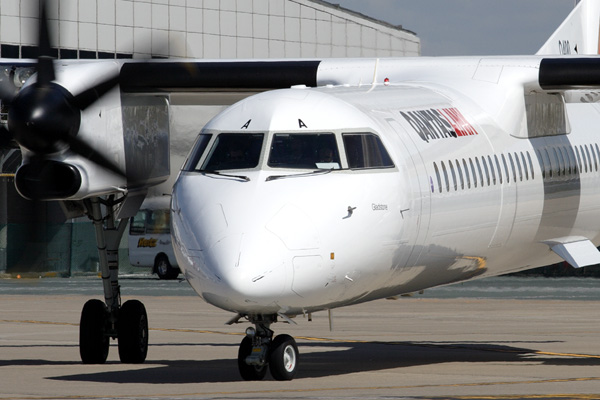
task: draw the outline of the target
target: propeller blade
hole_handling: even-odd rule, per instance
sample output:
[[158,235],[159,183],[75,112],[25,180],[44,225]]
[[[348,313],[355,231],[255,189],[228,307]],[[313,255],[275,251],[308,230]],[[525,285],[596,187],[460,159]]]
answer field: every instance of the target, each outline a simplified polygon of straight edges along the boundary
[[12,147],[11,144],[13,139],[11,134],[10,133],[5,127],[1,126],[0,127],[0,148]]
[[18,90],[10,76],[3,76],[0,80],[0,100],[5,103],[11,103],[16,96]]
[[37,70],[38,75],[36,84],[39,86],[45,85],[55,80],[55,73],[53,61],[54,61],[54,52],[51,46],[50,35],[48,25],[46,1],[43,0],[40,2],[41,10],[38,38],[38,52],[39,50]]
[[103,96],[113,88],[120,83],[119,74],[117,74],[94,86],[74,96],[74,98],[70,100],[71,104],[81,110],[84,110]]
[[76,136],[69,135],[65,138],[62,138],[69,146],[72,151],[81,156],[110,171],[118,175],[126,178],[125,173],[113,162],[97,151],[85,142]]

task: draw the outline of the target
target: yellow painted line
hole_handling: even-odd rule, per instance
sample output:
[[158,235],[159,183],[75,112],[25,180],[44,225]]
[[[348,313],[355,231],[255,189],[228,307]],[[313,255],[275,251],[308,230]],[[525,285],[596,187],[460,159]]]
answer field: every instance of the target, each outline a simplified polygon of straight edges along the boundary
[[43,321],[31,320],[11,320],[1,319],[0,323],[17,323],[32,324],[51,325],[72,326],[79,326],[79,324],[62,322]]
[[[240,390],[234,391],[216,391],[185,393],[137,394],[119,395],[118,398],[148,398],[165,397],[177,398],[207,396],[255,395],[274,394],[288,394],[349,391],[354,393],[358,390],[365,391],[395,390],[472,387],[495,386],[526,384],[539,384],[587,381],[600,381],[600,377],[583,378],[517,381],[507,381],[449,384],[406,385],[384,386],[355,386],[336,387],[289,389]],[[458,399],[470,400],[501,399],[545,399],[558,398],[577,399],[600,400],[600,394],[562,394],[511,395],[494,395],[442,396],[426,397],[431,400]],[[47,397],[21,397],[17,399],[28,400],[44,399],[48,400],[61,399],[103,399],[107,396],[83,396],[71,395],[73,396]]]
[[[362,340],[342,339],[324,338],[305,336],[296,336],[296,340],[303,340],[315,342],[347,344],[359,343],[366,344],[400,345],[414,347],[442,348],[474,351],[472,350],[505,353],[514,353],[561,357],[581,358],[600,359],[600,355],[538,351],[533,350],[529,351],[504,349],[483,347],[467,347],[449,344],[437,344],[409,342],[383,342]],[[244,332],[230,332],[210,330],[172,328],[148,328],[152,331],[186,333],[211,334],[231,336],[244,336]],[[78,326],[80,324],[73,323],[31,320],[14,320],[0,319],[0,323],[19,323],[49,325]]]

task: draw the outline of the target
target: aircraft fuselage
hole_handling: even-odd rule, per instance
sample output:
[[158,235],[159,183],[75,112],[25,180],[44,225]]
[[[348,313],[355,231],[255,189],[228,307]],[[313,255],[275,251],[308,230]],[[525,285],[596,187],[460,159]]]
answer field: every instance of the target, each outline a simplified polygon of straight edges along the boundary
[[[524,91],[522,82],[537,72],[535,58],[530,65],[498,73],[481,67],[485,62],[447,62],[456,79],[452,84],[437,84],[434,80],[399,84],[347,87],[332,85],[316,89],[301,87],[263,93],[237,103],[212,120],[205,128],[175,186],[172,203],[174,236],[178,262],[193,287],[206,301],[224,309],[243,314],[295,314],[326,309],[402,294],[440,285],[547,265],[559,260],[544,241],[568,237],[586,237],[596,244],[600,225],[598,172],[600,153],[593,131],[600,121],[600,114],[588,115],[594,104],[554,104],[554,99],[527,98],[537,93]],[[255,159],[249,164],[226,164],[223,147],[245,135],[253,138],[244,151]],[[304,152],[312,152],[310,162],[293,160],[300,139],[313,136],[317,149],[304,143]],[[560,119],[563,111],[564,132],[544,132],[543,120]],[[316,152],[334,143],[336,160],[320,161]],[[389,69],[392,83],[394,75],[411,75],[410,61],[397,62],[405,68]],[[504,79],[518,81],[519,85],[498,85]],[[473,75],[489,82],[474,82]]]

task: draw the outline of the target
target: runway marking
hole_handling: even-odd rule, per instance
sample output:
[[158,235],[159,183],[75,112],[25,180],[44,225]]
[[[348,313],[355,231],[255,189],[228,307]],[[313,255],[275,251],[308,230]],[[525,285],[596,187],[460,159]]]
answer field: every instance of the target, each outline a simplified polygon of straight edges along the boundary
[[[560,383],[591,381],[600,381],[600,377],[590,377],[586,378],[542,379],[538,380],[483,382],[474,383],[444,384],[410,385],[342,387],[309,388],[297,389],[276,389],[198,392],[190,393],[170,393],[141,395],[137,394],[119,395],[119,399],[166,398],[177,398],[207,396],[256,395],[267,394],[334,392],[363,390],[362,391],[419,389],[481,387],[526,384],[537,384]],[[572,394],[558,393],[560,394],[510,395],[470,395],[440,396],[426,397],[432,400],[459,400],[534,399],[575,399],[600,400],[600,394]],[[106,399],[106,395],[87,395],[83,396],[74,395],[70,396],[47,396],[41,397],[35,396],[14,398],[21,400],[34,400],[43,399],[47,400],[70,399]],[[407,395],[408,398],[418,399],[423,397],[418,395],[414,396]]]
[[[547,356],[579,358],[600,359],[600,355],[552,352],[545,351],[529,350],[525,351],[485,347],[471,347],[449,344],[444,344],[409,342],[401,342],[399,341],[389,342],[343,339],[324,338],[305,336],[296,336],[296,339],[315,342],[334,343],[353,343],[395,345],[399,345],[415,347],[425,347],[438,348],[442,347],[450,349],[471,350],[505,353],[520,353]],[[174,328],[149,328],[150,331],[188,333],[209,334],[232,336],[244,336],[244,332],[230,332],[209,330]],[[73,323],[48,321],[26,320],[8,320],[0,319],[0,323],[20,323],[49,325],[72,326],[79,326],[79,324]]]

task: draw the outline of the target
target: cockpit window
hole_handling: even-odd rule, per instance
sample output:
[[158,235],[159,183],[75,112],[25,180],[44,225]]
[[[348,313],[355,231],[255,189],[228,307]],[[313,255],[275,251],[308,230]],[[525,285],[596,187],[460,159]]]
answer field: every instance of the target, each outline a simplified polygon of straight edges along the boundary
[[193,149],[184,165],[183,170],[186,171],[192,171],[200,168],[198,165],[202,156],[204,153],[212,137],[212,134],[200,134],[197,139]]
[[393,167],[394,164],[379,137],[373,134],[367,133],[352,133],[350,134],[343,134],[343,139],[347,157],[349,168],[353,169],[374,168],[380,168]]
[[208,155],[201,168],[202,171],[214,171],[240,169],[250,169],[258,167],[264,134],[244,134],[222,133],[216,138]]
[[303,134],[275,134],[272,141],[270,153],[268,161],[268,166],[274,168],[317,169],[339,169],[341,165],[335,135],[330,133]]

